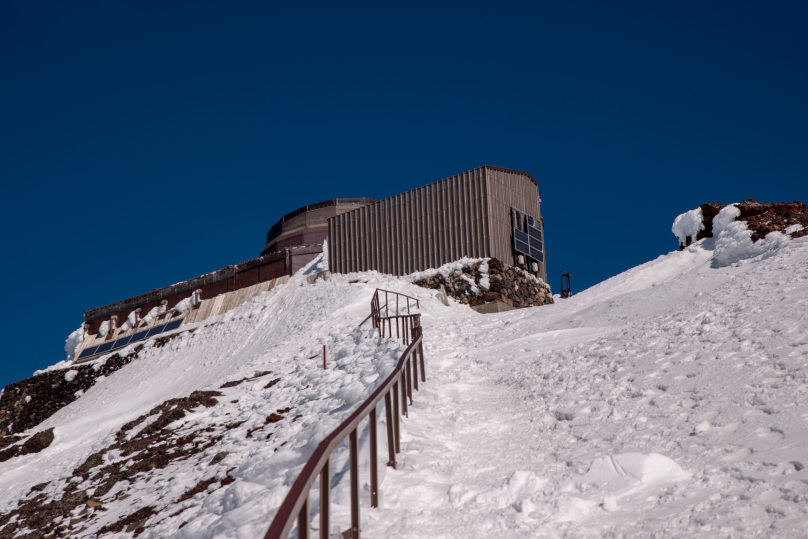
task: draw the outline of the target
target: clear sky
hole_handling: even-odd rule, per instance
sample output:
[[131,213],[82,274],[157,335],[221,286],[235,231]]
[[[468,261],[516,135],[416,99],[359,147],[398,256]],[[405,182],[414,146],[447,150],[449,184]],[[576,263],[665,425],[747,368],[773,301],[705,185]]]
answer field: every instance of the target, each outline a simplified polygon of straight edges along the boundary
[[669,227],[676,215],[705,202],[808,200],[808,5],[804,2],[411,2],[407,3],[79,2],[3,2],[0,6],[0,207],[3,281],[1,387],[64,358],[64,338],[82,323],[83,311],[258,256],[267,230],[281,215],[306,204],[337,197],[386,197],[485,164],[527,170],[540,182],[550,283],[557,292],[559,270],[571,271],[574,292],[678,247]]

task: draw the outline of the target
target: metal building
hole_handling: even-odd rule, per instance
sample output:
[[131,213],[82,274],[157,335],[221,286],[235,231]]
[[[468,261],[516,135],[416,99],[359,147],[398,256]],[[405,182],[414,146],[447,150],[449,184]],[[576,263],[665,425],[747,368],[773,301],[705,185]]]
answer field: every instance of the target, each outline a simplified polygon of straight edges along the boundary
[[523,268],[546,281],[546,264],[543,239],[544,233],[537,181],[526,172],[488,165],[328,218],[329,264],[331,271],[342,273],[354,271],[377,270],[383,273],[402,275],[438,266],[465,257],[495,257],[509,265]]

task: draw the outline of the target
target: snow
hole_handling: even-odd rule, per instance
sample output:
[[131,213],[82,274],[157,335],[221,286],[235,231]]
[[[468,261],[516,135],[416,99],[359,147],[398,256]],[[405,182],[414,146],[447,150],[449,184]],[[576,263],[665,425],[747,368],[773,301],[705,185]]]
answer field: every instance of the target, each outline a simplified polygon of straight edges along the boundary
[[110,329],[110,321],[104,321],[100,324],[98,332],[99,337],[104,337],[109,333]]
[[481,287],[487,290],[490,288],[490,283],[488,271],[488,261],[491,260],[487,258],[482,261],[479,267],[479,272],[481,275],[479,283]]
[[64,377],[65,381],[70,382],[72,382],[78,374],[80,372],[77,370],[70,370],[65,373]]
[[194,306],[193,300],[192,296],[184,299],[177,303],[173,310],[178,313],[182,313],[190,309]]
[[734,220],[740,215],[740,211],[736,205],[729,205],[722,209],[713,221],[713,231],[715,239],[714,265],[719,267],[733,264],[762,255],[767,256],[783,247],[790,241],[789,237],[779,231],[771,232],[764,238],[754,243],[751,239],[751,232],[748,228],[746,222]]
[[67,355],[67,360],[72,361],[75,357],[78,350],[84,338],[84,329],[83,326],[70,333],[66,340],[64,348]]
[[[0,511],[6,511],[36,483],[52,481],[43,492],[50,496],[86,456],[110,443],[120,426],[166,400],[248,377],[241,385],[224,389],[216,407],[197,409],[172,426],[183,432],[220,426],[223,421],[245,421],[242,427],[221,432],[222,440],[205,455],[136,477],[125,500],[114,502],[117,487],[103,499],[106,509],[84,535],[150,504],[161,510],[139,537],[261,537],[299,471],[320,440],[380,383],[404,348],[394,340],[379,339],[363,321],[376,286],[421,298],[427,377],[402,423],[402,446],[397,470],[381,467],[381,508],[370,509],[368,488],[361,488],[363,534],[372,537],[802,536],[808,515],[808,456],[808,336],[808,238],[773,238],[765,250],[750,250],[734,210],[724,208],[714,224],[717,236],[648,262],[553,305],[482,316],[459,304],[443,305],[432,291],[410,284],[426,275],[397,278],[370,272],[336,275],[308,286],[304,275],[325,269],[320,258],[284,284],[219,317],[192,326],[162,348],[146,348],[137,360],[102,380],[34,430],[55,427],[55,441],[44,451],[0,462]],[[340,446],[332,456],[332,522],[347,530],[350,510],[347,448]],[[368,483],[367,426],[360,429],[360,481]],[[175,506],[173,501],[202,479],[216,478],[206,491]],[[293,409],[271,427],[263,425],[265,416],[287,406]],[[312,492],[313,526],[317,527],[317,482]],[[386,438],[379,437],[380,462],[386,462]],[[326,345],[328,370],[321,370],[322,345]],[[431,271],[450,273],[469,261]],[[229,452],[220,463],[208,465],[216,453]],[[122,456],[106,453],[105,463],[121,462]],[[235,481],[222,487],[227,472]]]
[[428,279],[436,275],[440,275],[447,279],[456,271],[462,271],[463,268],[471,266],[476,263],[486,261],[486,271],[487,269],[487,259],[481,258],[472,258],[465,257],[443,265],[438,268],[429,269],[411,274],[406,277],[410,282],[416,282],[422,280]]
[[127,318],[121,326],[121,332],[125,332],[129,330],[134,327],[137,320],[137,313],[133,310],[127,317]]
[[680,244],[684,245],[688,236],[694,240],[699,231],[704,230],[703,219],[703,214],[700,207],[689,211],[676,217],[672,226],[672,233],[678,237]]
[[[165,313],[166,309],[165,305],[161,304],[150,309],[148,313],[142,318],[142,325],[145,326],[149,325],[155,319],[161,315]],[[99,333],[100,336],[100,330]]]

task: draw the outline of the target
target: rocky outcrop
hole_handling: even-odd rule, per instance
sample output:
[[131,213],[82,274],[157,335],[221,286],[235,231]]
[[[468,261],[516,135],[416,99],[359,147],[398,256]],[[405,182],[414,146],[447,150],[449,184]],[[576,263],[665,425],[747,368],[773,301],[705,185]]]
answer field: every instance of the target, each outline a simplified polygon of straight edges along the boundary
[[[453,271],[445,275],[439,272],[431,276],[414,282],[418,286],[439,290],[442,286],[447,295],[462,303],[473,307],[493,302],[499,301],[513,307],[531,307],[553,303],[551,288],[548,284],[523,270],[505,265],[498,259],[492,258],[485,261],[476,261]],[[488,282],[484,281],[487,276]]]
[[[792,239],[808,235],[808,206],[801,202],[760,203],[751,198],[737,204],[740,214],[735,220],[746,222],[748,229],[752,231],[751,238],[753,242],[763,239],[767,234],[774,231],[785,233],[787,228],[797,225],[802,225],[802,229],[793,231],[788,234]],[[713,219],[726,206],[716,202],[701,204],[703,229],[696,234],[695,241],[713,237]],[[688,235],[685,244],[679,244],[682,249],[694,240]]]
[[136,359],[145,346],[162,347],[182,333],[174,333],[137,346],[124,356],[117,353],[113,354],[102,363],[89,363],[43,372],[32,377],[10,384],[4,389],[0,398],[0,448],[17,442],[18,437],[10,436],[14,433],[21,433],[34,427],[48,418],[60,409],[76,400],[88,389],[94,385],[99,377],[106,377]]

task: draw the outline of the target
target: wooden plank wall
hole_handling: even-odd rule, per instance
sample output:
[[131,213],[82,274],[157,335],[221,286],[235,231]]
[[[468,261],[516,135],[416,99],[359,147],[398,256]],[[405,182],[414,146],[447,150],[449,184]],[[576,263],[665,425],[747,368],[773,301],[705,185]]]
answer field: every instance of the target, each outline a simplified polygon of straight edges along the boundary
[[438,266],[465,256],[472,257],[490,256],[489,231],[486,197],[486,180],[483,168],[478,168],[384,200],[350,211],[329,219],[329,264],[332,271],[343,273],[373,269],[384,273],[402,275]]

